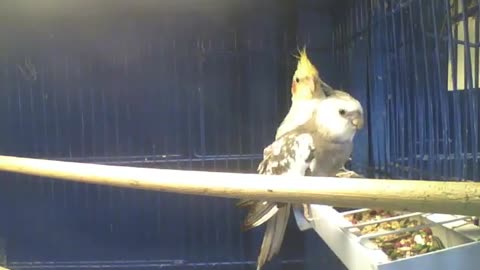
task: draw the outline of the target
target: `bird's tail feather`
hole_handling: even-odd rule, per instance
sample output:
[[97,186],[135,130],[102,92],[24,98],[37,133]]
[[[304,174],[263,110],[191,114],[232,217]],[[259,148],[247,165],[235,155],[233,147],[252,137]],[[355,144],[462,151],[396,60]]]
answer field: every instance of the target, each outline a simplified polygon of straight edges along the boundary
[[276,214],[272,218],[267,221],[266,227],[262,243],[257,261],[257,270],[260,270],[266,262],[270,261],[279,251],[281,247],[284,237],[290,213],[290,204],[287,204],[286,206],[279,208]]
[[[267,221],[278,212],[279,207],[283,207],[285,205],[278,205],[274,203],[263,201],[257,201],[257,202],[249,204],[249,209],[242,226],[242,230],[245,231],[261,225]],[[246,207],[248,206],[243,206]]]

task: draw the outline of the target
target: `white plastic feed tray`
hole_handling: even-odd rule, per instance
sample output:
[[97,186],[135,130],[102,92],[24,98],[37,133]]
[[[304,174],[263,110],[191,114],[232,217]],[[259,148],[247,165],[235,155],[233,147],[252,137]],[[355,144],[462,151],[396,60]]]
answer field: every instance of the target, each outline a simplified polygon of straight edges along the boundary
[[[350,270],[408,270],[412,269],[433,270],[480,270],[480,243],[476,241],[480,238],[480,228],[467,221],[470,217],[440,214],[405,213],[387,220],[406,218],[417,219],[429,224],[423,227],[431,228],[433,235],[438,237],[446,248],[424,254],[391,261],[385,253],[368,239],[379,236],[379,233],[360,235],[358,228],[343,217],[356,212],[369,211],[369,209],[362,209],[345,212],[339,212],[330,206],[318,205],[311,205],[313,221],[308,223],[303,222],[296,212],[297,223],[302,230],[313,228],[345,265]],[[382,234],[398,233],[402,230],[414,231],[420,228],[408,228]],[[375,223],[385,222],[387,219],[376,220]]]

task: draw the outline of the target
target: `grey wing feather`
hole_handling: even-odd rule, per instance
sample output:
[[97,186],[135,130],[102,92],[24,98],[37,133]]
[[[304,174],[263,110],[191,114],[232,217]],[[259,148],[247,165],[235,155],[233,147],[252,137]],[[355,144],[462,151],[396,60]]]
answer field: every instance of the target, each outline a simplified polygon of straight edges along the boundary
[[[240,201],[236,206],[243,207],[248,207],[249,209],[244,221],[242,225],[242,230],[248,230],[261,225],[277,213],[278,209],[277,204],[272,202],[262,201],[261,202],[254,200],[245,199]],[[266,174],[270,158],[272,154],[272,145],[268,145],[264,150],[264,158],[257,168],[257,172],[260,174]]]
[[264,201],[265,202],[258,202],[252,205],[249,210],[242,226],[242,230],[248,230],[261,225],[267,221],[278,212],[280,206],[276,203]]
[[[304,135],[292,133],[276,141],[264,149],[264,159],[260,163],[257,170],[259,174],[272,174],[279,175],[287,173],[293,168],[299,167],[292,163],[303,163],[307,164],[312,161],[314,149],[310,140],[304,140],[302,141],[298,135]],[[274,202],[260,201],[245,199],[238,202],[236,206],[249,208],[247,215],[242,226],[242,230],[248,230],[261,225],[274,216],[277,212],[279,208],[285,205]],[[299,168],[303,171],[303,175],[307,174],[309,166],[305,165],[306,169]],[[300,157],[302,160],[292,160],[296,157]]]
[[260,270],[266,262],[270,261],[280,250],[284,237],[290,213],[290,203],[285,206],[280,208],[277,212],[275,216],[268,220],[264,234],[262,244],[259,255],[257,261],[257,270]]
[[329,97],[328,96],[332,95],[335,90],[329,85],[325,82],[321,80],[320,81],[320,86],[322,89],[325,95],[325,96]]
[[[260,201],[245,199],[237,203],[237,207],[248,207],[249,209],[244,221],[242,225],[242,230],[248,230],[261,225],[264,223],[277,213],[278,209],[277,203],[264,201]],[[267,170],[272,152],[272,145],[268,145],[264,150],[264,158],[257,168],[257,172],[260,174],[267,174]]]
[[[305,175],[314,161],[314,153],[313,138],[306,133],[290,132],[264,149],[264,159],[260,163],[257,170],[259,174],[265,174],[278,175],[294,173],[294,174]],[[257,263],[257,269],[261,269],[264,264],[272,259],[280,250],[284,237],[290,214],[291,204],[250,200],[246,199],[239,202],[237,206],[244,207],[248,207],[249,211],[243,225],[244,230],[250,229],[266,223],[266,227]]]

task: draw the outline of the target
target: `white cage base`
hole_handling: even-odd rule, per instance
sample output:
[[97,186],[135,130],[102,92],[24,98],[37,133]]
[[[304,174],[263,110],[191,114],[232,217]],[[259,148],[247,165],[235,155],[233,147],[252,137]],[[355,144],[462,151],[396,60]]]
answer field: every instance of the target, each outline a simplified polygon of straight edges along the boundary
[[[302,230],[313,228],[339,258],[349,270],[409,270],[413,269],[432,270],[475,270],[480,269],[480,243],[476,241],[480,238],[480,228],[466,220],[470,217],[439,214],[405,213],[392,219],[404,217],[421,220],[429,225],[434,235],[441,240],[446,248],[428,253],[392,261],[388,257],[384,252],[373,244],[369,239],[378,234],[366,235],[359,235],[352,233],[351,228],[355,226],[344,217],[345,215],[370,210],[364,209],[345,212],[339,212],[332,207],[323,205],[311,205],[311,212],[314,220],[308,223],[300,216],[299,212],[294,211],[298,226]],[[376,220],[375,223],[379,223],[383,220]]]

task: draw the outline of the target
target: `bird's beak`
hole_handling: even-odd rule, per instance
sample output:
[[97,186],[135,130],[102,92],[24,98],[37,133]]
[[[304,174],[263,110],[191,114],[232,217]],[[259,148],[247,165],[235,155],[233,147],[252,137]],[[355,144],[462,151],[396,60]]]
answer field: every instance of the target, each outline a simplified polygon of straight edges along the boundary
[[358,130],[362,129],[364,125],[364,121],[363,116],[360,112],[356,111],[357,112],[352,112],[348,114],[348,118],[351,122],[354,127]]
[[364,123],[363,118],[357,118],[359,119],[354,119],[353,118],[352,123],[358,130],[363,128]]

